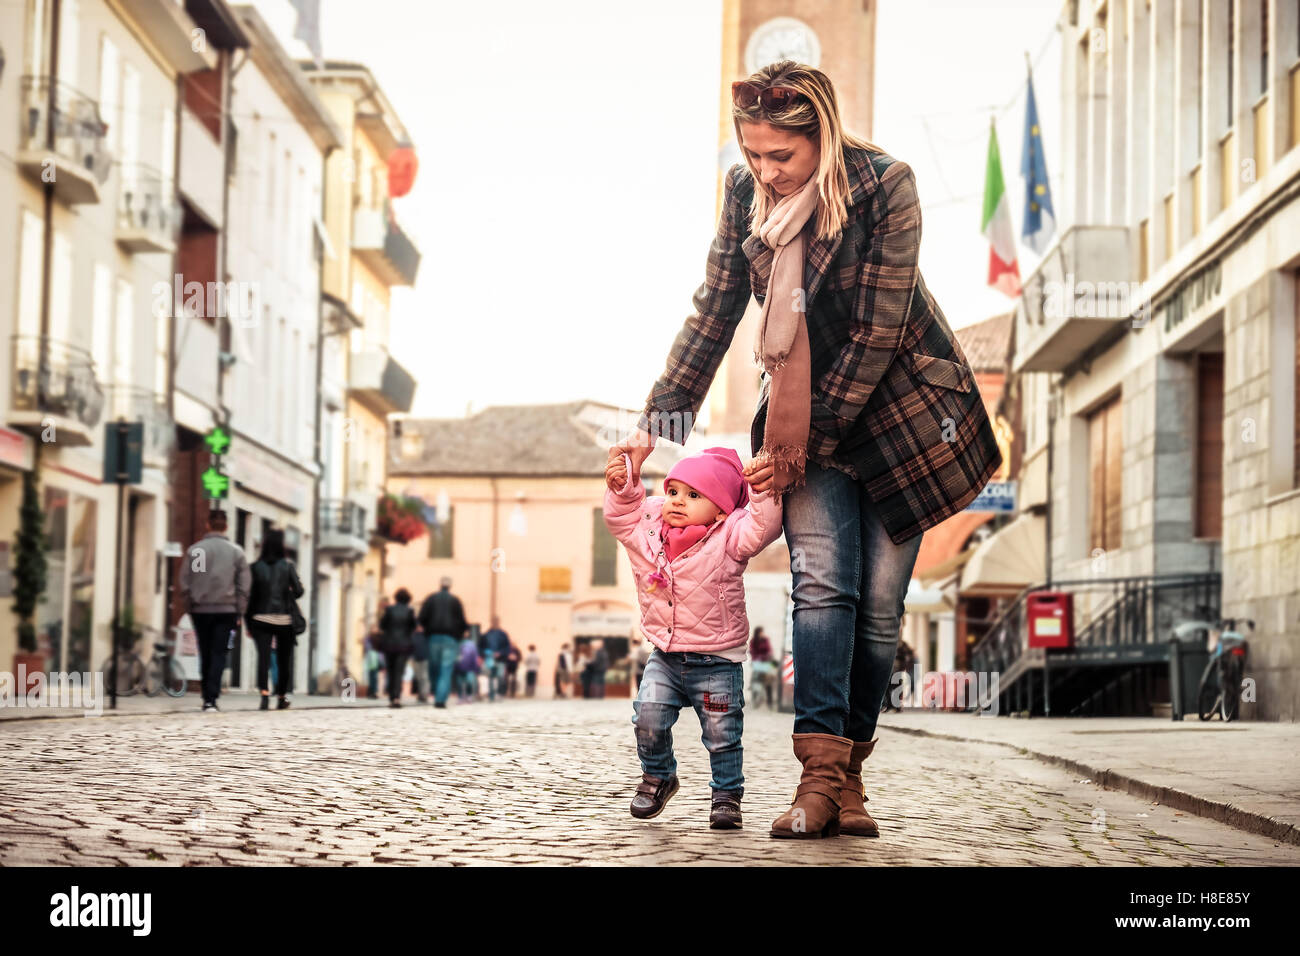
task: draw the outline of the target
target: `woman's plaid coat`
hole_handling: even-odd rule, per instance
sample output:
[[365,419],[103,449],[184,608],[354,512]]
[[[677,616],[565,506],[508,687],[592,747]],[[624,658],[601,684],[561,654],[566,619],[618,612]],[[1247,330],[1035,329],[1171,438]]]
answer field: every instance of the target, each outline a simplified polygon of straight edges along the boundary
[[[807,240],[805,297],[813,389],[808,457],[823,464],[838,463],[863,483],[894,543],[901,543],[967,507],[1003,461],[973,374],[956,338],[918,271],[921,214],[911,167],[882,152],[846,146],[844,154],[851,189],[847,220],[841,233],[828,240]],[[727,171],[723,214],[708,256],[705,280],[693,297],[694,310],[675,339],[664,372],[652,389],[638,427],[679,443],[684,442],[752,295],[762,302],[773,253],[746,225],[755,182],[743,162]],[[765,373],[751,433],[752,452],[761,449],[767,409],[768,379]]]

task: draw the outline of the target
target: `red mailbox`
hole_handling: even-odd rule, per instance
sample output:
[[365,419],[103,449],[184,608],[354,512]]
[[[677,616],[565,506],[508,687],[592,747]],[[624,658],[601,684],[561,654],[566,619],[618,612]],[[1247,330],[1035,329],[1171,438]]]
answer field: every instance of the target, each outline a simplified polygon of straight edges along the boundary
[[1072,594],[1068,592],[1039,592],[1028,595],[1027,602],[1028,647],[1065,648],[1072,646],[1073,634],[1073,607]]

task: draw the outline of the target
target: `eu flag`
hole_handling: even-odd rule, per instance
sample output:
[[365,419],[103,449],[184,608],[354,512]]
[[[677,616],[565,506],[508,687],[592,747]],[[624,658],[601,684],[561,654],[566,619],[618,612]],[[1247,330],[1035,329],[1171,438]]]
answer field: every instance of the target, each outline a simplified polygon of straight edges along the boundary
[[1031,75],[1028,80],[1027,101],[1022,156],[1021,173],[1025,180],[1026,193],[1022,234],[1022,241],[1041,257],[1055,232],[1055,222],[1045,161],[1043,145]]

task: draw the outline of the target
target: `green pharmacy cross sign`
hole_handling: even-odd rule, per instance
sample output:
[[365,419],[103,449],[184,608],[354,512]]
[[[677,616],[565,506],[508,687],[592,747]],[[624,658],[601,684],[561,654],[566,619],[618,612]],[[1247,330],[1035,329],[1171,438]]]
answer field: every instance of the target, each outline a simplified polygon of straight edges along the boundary
[[205,496],[210,499],[222,499],[227,496],[230,486],[230,478],[220,471],[221,462],[219,458],[229,450],[231,442],[230,435],[219,425],[215,425],[202,439],[214,458],[213,462],[201,475]]
[[206,496],[211,499],[220,499],[226,497],[229,489],[230,481],[229,477],[219,472],[216,467],[210,466],[201,476]]
[[224,454],[229,448],[231,441],[230,437],[219,424],[205,435],[204,440],[213,455],[220,456]]

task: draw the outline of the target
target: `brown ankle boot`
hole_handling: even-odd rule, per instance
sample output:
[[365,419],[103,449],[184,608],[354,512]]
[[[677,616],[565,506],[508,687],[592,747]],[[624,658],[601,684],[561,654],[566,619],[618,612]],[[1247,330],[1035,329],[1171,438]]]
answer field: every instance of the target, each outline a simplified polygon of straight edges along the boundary
[[840,793],[845,781],[845,773],[853,744],[851,740],[828,734],[792,734],[794,753],[804,766],[801,781],[796,791],[793,805],[772,824],[770,836],[780,838],[817,838],[837,835],[839,831]]
[[867,742],[857,742],[853,743],[845,777],[845,783],[840,792],[841,807],[839,820],[841,833],[869,837],[879,837],[879,828],[864,806],[865,795],[861,777],[861,771],[864,760],[873,752],[877,739]]

